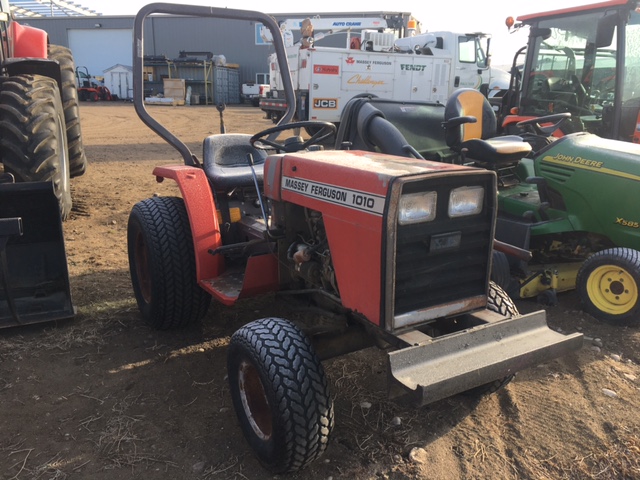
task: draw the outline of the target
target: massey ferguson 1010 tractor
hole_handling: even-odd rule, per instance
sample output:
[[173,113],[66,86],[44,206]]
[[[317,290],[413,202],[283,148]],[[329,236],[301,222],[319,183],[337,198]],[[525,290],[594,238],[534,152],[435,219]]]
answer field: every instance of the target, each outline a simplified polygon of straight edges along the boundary
[[[136,16],[134,30],[134,103],[140,119],[178,150],[185,161],[180,165],[156,167],[153,173],[159,181],[170,179],[177,182],[182,198],[157,196],[135,204],[128,223],[128,250],[133,290],[143,318],[157,329],[178,327],[203,318],[212,299],[231,308],[241,298],[276,291],[283,302],[303,301],[331,313],[320,325],[312,319],[297,321],[271,317],[257,319],[234,332],[228,350],[228,378],[233,403],[245,437],[264,466],[272,472],[291,472],[306,466],[326,449],[334,423],[334,410],[321,360],[374,344],[388,346],[389,387],[400,387],[422,405],[463,392],[491,392],[507,383],[517,371],[580,348],[581,334],[562,335],[547,328],[544,311],[521,316],[508,296],[489,280],[495,226],[497,187],[494,171],[358,150],[324,150],[316,144],[335,132],[334,125],[323,122],[286,123],[293,117],[295,101],[290,77],[283,77],[289,108],[279,125],[252,136],[247,134],[218,134],[205,138],[202,161],[145,110],[143,95],[144,20],[153,13],[206,17],[263,24],[271,30],[281,72],[289,72],[282,38],[274,18],[258,12],[157,3],[146,6]],[[317,133],[307,140],[292,133],[307,126]],[[283,131],[292,131],[284,141],[275,135]]]

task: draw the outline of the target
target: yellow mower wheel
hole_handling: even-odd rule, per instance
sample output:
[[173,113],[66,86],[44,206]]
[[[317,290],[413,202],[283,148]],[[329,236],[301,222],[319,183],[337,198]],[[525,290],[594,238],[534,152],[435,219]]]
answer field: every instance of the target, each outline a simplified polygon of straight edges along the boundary
[[585,310],[596,318],[610,323],[627,325],[633,323],[637,323],[640,312],[640,252],[626,248],[613,248],[596,253],[587,259],[580,269],[577,279],[577,288],[582,303]]

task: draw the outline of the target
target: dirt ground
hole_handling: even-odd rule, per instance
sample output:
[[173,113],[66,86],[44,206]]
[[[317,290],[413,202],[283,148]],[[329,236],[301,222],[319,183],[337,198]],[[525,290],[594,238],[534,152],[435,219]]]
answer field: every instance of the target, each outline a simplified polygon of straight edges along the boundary
[[[82,104],[82,126],[90,167],[85,175],[73,180],[74,212],[64,226],[73,298],[78,315],[70,322],[0,330],[0,479],[250,479],[275,478],[262,469],[242,436],[231,403],[226,377],[226,346],[233,331],[248,321],[271,315],[287,316],[288,305],[270,295],[229,308],[213,305],[202,324],[183,330],[158,333],[141,322],[130,285],[126,248],[126,223],[132,205],[148,196],[178,194],[171,182],[158,184],[150,173],[155,165],[180,162],[179,155],[139,121],[131,104]],[[326,455],[291,479],[565,479],[640,479],[640,329],[605,326],[580,310],[575,293],[561,294],[559,306],[546,309],[550,327],[567,332],[582,331],[587,339],[581,351],[519,373],[506,389],[476,402],[457,396],[420,409],[386,399],[385,353],[372,349],[325,362],[336,406],[336,428]],[[202,138],[219,130],[219,117],[214,107],[152,107],[150,111],[200,155]],[[254,133],[271,125],[255,107],[227,108],[226,123],[228,132]],[[517,306],[524,312],[540,308],[532,301],[521,301]]]

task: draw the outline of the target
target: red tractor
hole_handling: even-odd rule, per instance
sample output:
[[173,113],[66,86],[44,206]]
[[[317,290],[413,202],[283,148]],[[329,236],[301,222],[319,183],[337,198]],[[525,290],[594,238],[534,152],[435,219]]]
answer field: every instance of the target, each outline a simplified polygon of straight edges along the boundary
[[46,32],[32,27],[21,25],[12,19],[9,8],[8,0],[0,0],[0,147],[0,157],[5,173],[11,174],[17,182],[52,181],[60,205],[62,217],[66,219],[71,209],[70,178],[81,175],[85,172],[87,161],[83,148],[78,105],[78,98],[75,81],[75,67],[72,55],[68,48],[49,44]]
[[[212,300],[230,307],[243,298],[274,291],[291,304],[315,305],[325,316],[293,321],[268,316],[247,324],[233,334],[228,350],[228,378],[232,399],[243,433],[264,467],[275,473],[291,472],[306,466],[326,449],[334,423],[333,406],[321,360],[375,344],[388,346],[389,385],[413,396],[420,405],[463,392],[492,392],[508,383],[517,371],[581,347],[582,334],[563,335],[547,328],[544,311],[521,316],[507,294],[489,280],[496,218],[497,181],[494,171],[356,150],[323,150],[318,143],[335,133],[335,126],[325,122],[290,122],[296,107],[290,75],[283,78],[289,108],[281,124],[255,135],[223,133],[205,138],[202,163],[183,143],[147,113],[143,100],[144,22],[153,13],[206,17],[260,23],[271,29],[281,72],[289,72],[284,44],[275,20],[266,14],[240,10],[152,3],[139,12],[134,23],[134,102],[139,118],[180,152],[185,164],[158,167],[152,172],[160,182],[168,178],[178,183],[182,197],[156,196],[135,204],[128,222],[128,252],[133,289],[143,319],[157,329],[180,327],[203,318]],[[316,133],[306,140],[295,134],[281,141],[277,134],[306,128]],[[386,119],[373,115],[359,127],[377,131]]]
[[110,90],[99,80],[89,74],[87,67],[76,67],[76,73],[78,96],[81,101],[87,101],[96,102],[101,100],[104,101],[112,101],[112,96]]
[[67,218],[72,206],[69,178],[85,173],[87,161],[83,148],[75,80],[75,64],[68,48],[49,44],[46,32],[13,21],[7,0],[0,0],[0,160],[2,167],[0,174],[0,328],[70,318],[75,314],[71,299],[61,220]]

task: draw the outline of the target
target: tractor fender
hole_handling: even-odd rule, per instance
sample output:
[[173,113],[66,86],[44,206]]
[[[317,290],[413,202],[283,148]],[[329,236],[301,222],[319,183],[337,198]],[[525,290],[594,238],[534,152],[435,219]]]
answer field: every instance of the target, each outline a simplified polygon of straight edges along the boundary
[[208,251],[220,247],[222,243],[216,211],[216,206],[207,177],[202,169],[184,165],[154,167],[153,174],[158,182],[162,182],[166,178],[173,179],[178,185],[188,214],[193,240],[196,263],[196,271],[198,283],[202,280],[217,277],[224,269],[222,255],[210,255]]
[[48,58],[47,48],[48,42],[48,38],[47,33],[43,30],[28,26],[23,26],[16,22],[12,22],[10,26],[10,33],[9,38],[13,38],[13,57],[18,58],[37,58],[44,59]]

